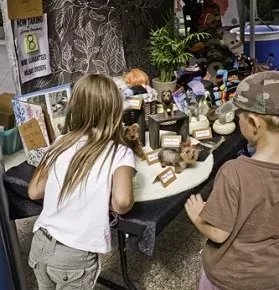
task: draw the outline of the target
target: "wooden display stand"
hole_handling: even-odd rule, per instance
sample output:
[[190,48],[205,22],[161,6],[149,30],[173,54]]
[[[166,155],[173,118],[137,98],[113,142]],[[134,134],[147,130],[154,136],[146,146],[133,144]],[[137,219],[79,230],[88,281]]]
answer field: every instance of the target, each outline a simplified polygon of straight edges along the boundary
[[[180,111],[175,111],[175,113],[174,117],[168,116],[170,117],[166,118],[164,113],[157,114],[149,116],[149,135],[150,147],[154,150],[159,148],[160,146],[160,129],[163,130],[168,130],[176,132],[179,136],[180,134],[182,138],[182,142],[185,142],[189,133],[189,116],[184,113]],[[167,123],[171,123],[174,121],[176,122],[172,125],[165,124]]]

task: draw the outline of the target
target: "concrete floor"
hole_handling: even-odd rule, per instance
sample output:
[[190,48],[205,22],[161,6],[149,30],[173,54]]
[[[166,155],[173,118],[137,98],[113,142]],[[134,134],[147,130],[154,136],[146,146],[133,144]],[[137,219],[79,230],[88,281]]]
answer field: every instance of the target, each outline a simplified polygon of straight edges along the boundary
[[[128,258],[129,272],[130,276],[140,290],[147,289],[170,290],[174,289],[193,290],[197,289],[201,268],[201,259],[200,252],[206,239],[196,230],[183,211],[177,217],[158,237],[155,253],[152,258],[128,249]],[[38,288],[32,270],[27,263],[27,259],[32,238],[32,228],[36,218],[27,218],[29,219],[17,220],[16,222],[21,249],[23,262],[28,285],[26,290],[37,290]],[[117,244],[116,233],[113,233],[113,250],[110,254],[102,255],[102,276],[115,282],[121,284],[120,262],[117,250]],[[14,92],[14,87],[11,75],[5,46],[0,44],[0,92]],[[12,156],[4,158],[6,169],[19,163],[24,160],[24,153],[20,152]],[[96,289],[101,290],[108,289],[97,284]]]
[[[149,257],[131,250],[127,251],[129,272],[131,278],[139,290],[147,289],[148,290],[175,290],[179,289],[188,290],[197,290],[201,267],[201,260],[200,251],[204,245],[205,239],[194,227],[186,217],[184,212],[181,212],[158,237],[157,243],[153,257]],[[26,273],[27,283],[27,290],[36,290],[38,289],[32,269],[28,266],[27,261],[32,235],[32,228],[36,218],[29,218],[16,221],[18,233],[22,254],[22,259]],[[115,231],[113,234],[113,252],[101,256],[102,264],[102,276],[124,286],[121,279],[120,266],[120,261],[117,249],[117,239]],[[108,289],[98,284],[94,289],[103,290]]]

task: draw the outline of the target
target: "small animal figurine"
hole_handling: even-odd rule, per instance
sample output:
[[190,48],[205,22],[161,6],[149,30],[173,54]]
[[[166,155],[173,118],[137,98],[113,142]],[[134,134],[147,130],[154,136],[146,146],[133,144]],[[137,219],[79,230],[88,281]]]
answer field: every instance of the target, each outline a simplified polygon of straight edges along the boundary
[[172,94],[173,93],[169,90],[167,91],[163,91],[161,97],[161,102],[163,107],[164,113],[166,118],[168,118],[168,110],[170,110],[171,117],[174,117],[174,110],[173,106],[174,104],[174,100]]
[[140,126],[136,123],[133,124],[125,127],[124,128],[124,139],[129,147],[133,150],[134,154],[143,160],[145,159],[145,156],[140,139]]
[[175,173],[181,173],[187,166],[195,164],[198,158],[199,152],[199,150],[191,146],[182,146],[179,148],[164,148],[159,152],[158,157],[162,167],[170,166],[174,166],[175,170]]
[[195,164],[198,159],[200,151],[200,150],[196,148],[193,146],[188,146],[183,148],[180,155],[183,161],[185,162],[186,166],[193,165]]

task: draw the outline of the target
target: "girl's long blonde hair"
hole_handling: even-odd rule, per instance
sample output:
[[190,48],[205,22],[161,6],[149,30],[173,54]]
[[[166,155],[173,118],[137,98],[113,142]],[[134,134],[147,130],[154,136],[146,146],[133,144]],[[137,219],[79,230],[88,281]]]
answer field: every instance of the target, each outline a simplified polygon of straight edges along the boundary
[[64,128],[62,133],[64,136],[56,141],[50,148],[43,158],[35,173],[35,177],[41,178],[46,176],[59,156],[77,142],[84,136],[88,137],[84,145],[76,153],[69,164],[59,197],[58,203],[60,203],[70,196],[76,187],[81,183],[86,182],[90,172],[99,155],[105,150],[109,142],[113,142],[104,160],[105,161],[113,149],[112,162],[119,144],[125,144],[122,138],[122,133],[123,99],[115,83],[109,78],[104,75],[98,74],[89,74],[78,80],[74,86],[71,98],[68,104]]

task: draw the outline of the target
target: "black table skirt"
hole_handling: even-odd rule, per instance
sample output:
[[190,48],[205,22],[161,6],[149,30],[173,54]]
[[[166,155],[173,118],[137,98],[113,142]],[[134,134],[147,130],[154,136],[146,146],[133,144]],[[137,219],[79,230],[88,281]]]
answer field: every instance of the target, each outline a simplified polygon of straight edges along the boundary
[[[199,186],[176,195],[162,199],[144,202],[137,202],[129,213],[119,218],[117,228],[129,234],[128,242],[131,247],[148,255],[152,255],[154,250],[156,235],[160,233],[166,226],[169,222],[173,220],[182,209],[187,198],[192,194],[201,193],[204,199],[207,199],[212,189],[214,178],[218,170],[223,163],[238,156],[239,151],[245,147],[246,142],[237,129],[235,133],[226,137],[226,141],[214,152],[214,166],[209,178]],[[34,202],[28,199],[27,190],[28,182],[30,181],[35,168],[25,162],[7,171],[4,176],[4,183],[8,194],[10,207],[10,215],[11,219],[17,219],[24,218],[40,214],[42,207],[42,200]]]

